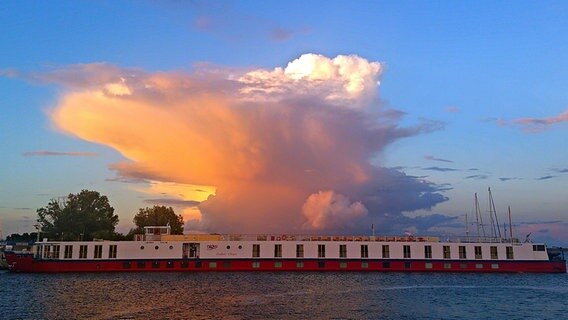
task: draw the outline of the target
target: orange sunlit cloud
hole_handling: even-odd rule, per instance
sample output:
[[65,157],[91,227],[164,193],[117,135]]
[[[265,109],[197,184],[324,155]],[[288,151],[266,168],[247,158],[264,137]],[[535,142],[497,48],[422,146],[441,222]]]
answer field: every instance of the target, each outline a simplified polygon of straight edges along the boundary
[[[353,55],[330,58],[308,53],[289,63],[287,67],[270,70],[258,69],[236,75],[231,72],[158,73],[151,74],[98,64],[106,82],[89,83],[79,88],[71,85],[74,73],[64,73],[65,79],[54,79],[72,89],[62,96],[50,116],[57,129],[85,140],[106,145],[119,151],[127,160],[110,166],[122,177],[150,180],[144,191],[177,199],[200,202],[198,206],[189,206],[183,209],[184,215],[200,221],[194,228],[221,232],[236,231],[240,232],[353,230],[366,225],[373,216],[388,214],[400,218],[402,211],[428,209],[445,200],[434,185],[375,164],[385,146],[400,138],[415,135],[434,129],[429,123],[413,128],[399,128],[395,114],[381,109],[377,95],[382,65]],[[195,193],[196,189],[207,190],[206,195]],[[79,70],[75,70],[79,79],[85,79]],[[96,68],[88,67],[89,73],[96,73]]]

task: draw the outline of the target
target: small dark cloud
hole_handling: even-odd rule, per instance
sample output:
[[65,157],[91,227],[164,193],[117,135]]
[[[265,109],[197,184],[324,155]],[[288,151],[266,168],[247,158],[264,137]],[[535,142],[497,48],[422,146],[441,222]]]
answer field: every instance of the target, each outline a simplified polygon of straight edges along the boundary
[[105,181],[110,182],[114,182],[129,183],[133,184],[142,183],[148,183],[149,181],[145,179],[141,178],[133,177],[127,177],[119,176],[121,177],[109,178],[105,179]]
[[550,175],[546,175],[548,176],[544,176],[536,178],[534,179],[536,180],[547,180],[552,179],[557,177],[558,176]]
[[505,182],[503,181],[517,180],[521,180],[521,178],[515,177],[500,177],[498,178],[499,180]]
[[25,152],[21,155],[28,157],[33,156],[80,156],[78,157],[85,156],[98,156],[98,154],[93,152],[66,152],[44,151],[31,151],[29,152]]
[[468,171],[478,171],[481,169],[475,168],[472,168],[468,169]]
[[441,158],[438,158],[431,155],[428,155],[424,156],[424,159],[434,161],[450,163],[453,163],[453,161]]
[[561,169],[557,168],[553,168],[555,169],[550,169],[553,171],[557,173],[568,173],[568,168],[563,168]]
[[32,208],[26,207],[16,207],[18,208],[13,208],[14,210],[18,210],[25,211],[32,210]]
[[424,170],[434,171],[447,172],[454,171],[458,171],[458,169],[443,167],[439,167],[435,166],[433,167],[421,168]]
[[480,174],[476,175],[472,175],[464,177],[464,179],[468,179],[483,180],[487,179],[488,177],[487,175],[483,175]]
[[143,202],[154,205],[177,206],[188,207],[193,207],[197,206],[201,202],[197,201],[187,200],[182,200],[167,198],[156,198],[154,199],[147,199]]
[[539,221],[523,222],[519,222],[516,224],[521,225],[536,225],[551,224],[555,224],[564,223],[563,221],[559,220],[554,220],[550,221]]

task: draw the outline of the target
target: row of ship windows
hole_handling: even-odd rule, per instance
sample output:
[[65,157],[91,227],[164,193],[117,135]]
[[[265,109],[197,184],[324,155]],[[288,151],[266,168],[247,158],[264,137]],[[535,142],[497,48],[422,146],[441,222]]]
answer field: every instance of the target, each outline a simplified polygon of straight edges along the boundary
[[[38,249],[37,256],[41,258],[60,259],[60,245],[48,245],[46,246],[39,246]],[[96,259],[103,259],[103,245],[94,245],[94,253],[93,257]],[[107,253],[108,253],[107,257],[110,259],[117,259],[117,245],[109,245]],[[73,245],[64,245],[64,259],[71,259],[73,256]],[[79,245],[79,259],[86,259],[88,252],[88,245]]]
[[[145,269],[148,264],[151,268],[161,268],[161,261],[154,261],[147,264],[145,261],[141,261],[134,263],[126,260],[123,264],[123,268],[128,269],[135,267],[138,269]],[[268,265],[263,265],[258,261],[253,261],[250,266],[254,269],[260,269],[262,265],[264,267],[282,268],[282,261],[264,262]],[[424,269],[433,269],[433,263],[429,262],[404,262],[404,268],[409,269],[413,267],[419,267],[421,263],[424,263]],[[218,262],[212,261],[206,264],[209,269],[218,269]],[[223,269],[231,269],[231,261],[223,261],[225,262],[219,263]],[[391,262],[387,261],[383,261],[380,265],[383,269],[387,269],[391,268]],[[193,262],[193,267],[199,269],[204,267],[204,263],[200,261]],[[182,268],[190,268],[190,261],[181,261],[180,266]],[[457,267],[450,263],[443,263],[443,269],[451,269]],[[474,268],[479,269],[486,268],[487,264],[480,263],[476,263]],[[360,262],[360,268],[364,269],[369,268],[369,262]],[[304,268],[305,264],[303,261],[296,261],[296,268]],[[318,261],[318,268],[326,268],[326,261]],[[174,261],[167,261],[165,265],[168,268],[174,268]],[[339,262],[339,268],[348,268],[348,262]],[[460,262],[459,267],[461,269],[467,269],[469,264]],[[490,265],[491,269],[499,269],[499,263],[491,263]],[[351,263],[350,267],[356,267]]]
[[[296,244],[296,258],[304,258],[304,244]],[[368,245],[360,245],[360,254],[361,258],[369,258],[369,252]],[[322,244],[318,244],[318,258],[326,258],[326,245]],[[424,258],[428,259],[432,259],[432,245],[424,245]],[[381,256],[383,258],[390,258],[390,245],[382,245]],[[499,259],[498,250],[497,246],[490,246],[490,255],[491,259]],[[274,257],[282,257],[282,244],[274,244]],[[347,258],[347,245],[339,245],[339,258]],[[411,258],[411,245],[403,245],[403,258]],[[443,259],[451,259],[451,250],[450,246],[443,246]],[[474,246],[475,259],[483,259],[482,248],[481,246]],[[458,250],[459,254],[459,259],[466,259],[467,255],[466,246],[459,246]],[[252,257],[260,257],[260,244],[254,244],[252,250]],[[514,259],[513,247],[506,247],[506,259]]]

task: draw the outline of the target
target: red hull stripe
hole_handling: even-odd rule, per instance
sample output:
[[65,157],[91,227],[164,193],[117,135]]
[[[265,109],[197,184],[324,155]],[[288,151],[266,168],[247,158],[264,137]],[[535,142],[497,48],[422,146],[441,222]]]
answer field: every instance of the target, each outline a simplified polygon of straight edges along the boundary
[[140,272],[163,271],[190,272],[217,271],[341,271],[418,272],[519,272],[542,273],[566,273],[566,261],[548,261],[512,260],[508,261],[498,260],[427,260],[347,259],[186,259],[111,260],[36,260],[29,254],[22,254],[6,253],[6,258],[11,266],[11,270],[17,272],[44,272],[48,273],[65,272]]

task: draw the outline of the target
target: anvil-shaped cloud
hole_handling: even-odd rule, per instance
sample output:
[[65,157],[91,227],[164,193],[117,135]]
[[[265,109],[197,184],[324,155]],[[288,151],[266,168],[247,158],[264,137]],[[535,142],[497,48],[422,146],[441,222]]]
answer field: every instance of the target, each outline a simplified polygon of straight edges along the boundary
[[[382,65],[353,55],[331,58],[306,53],[283,68],[250,70],[239,72],[232,70],[199,70],[189,73],[150,73],[103,64],[73,66],[66,71],[43,75],[42,79],[61,83],[70,89],[50,112],[51,119],[59,130],[89,141],[106,145],[118,151],[128,160],[111,166],[121,177],[167,184],[176,194],[192,194],[177,191],[172,187],[216,190],[191,211],[193,216],[202,216],[190,228],[221,232],[352,232],[368,229],[372,222],[384,232],[406,228],[414,223],[401,212],[430,208],[448,199],[441,195],[436,185],[380,165],[381,153],[387,145],[399,139],[435,130],[437,126],[430,123],[408,128],[399,128],[398,123],[401,113],[382,109],[377,95]],[[94,77],[86,84],[83,69]],[[82,81],[80,89],[73,80],[74,76]],[[196,200],[186,196],[182,200]]]

